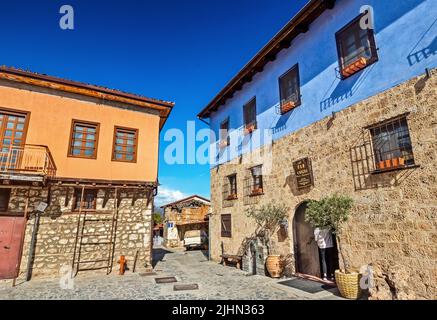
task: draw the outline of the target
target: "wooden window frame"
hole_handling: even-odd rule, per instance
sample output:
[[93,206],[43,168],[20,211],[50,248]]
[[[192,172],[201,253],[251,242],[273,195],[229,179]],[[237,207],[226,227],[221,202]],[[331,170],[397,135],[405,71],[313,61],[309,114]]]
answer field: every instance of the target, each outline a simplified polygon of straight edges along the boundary
[[[139,129],[137,128],[132,128],[120,126],[115,126],[114,129],[113,135],[113,139],[112,158],[111,156],[112,161],[117,162],[132,163],[136,163],[137,161],[138,152],[139,136]],[[135,133],[135,138],[133,148],[134,146],[133,160],[121,159],[116,159],[115,153],[117,144],[116,142],[117,138],[117,130],[131,131],[131,133]]]
[[[87,121],[84,120],[72,119],[69,143],[67,156],[72,158],[91,159],[96,160],[97,158],[99,139],[100,127],[100,123]],[[93,155],[89,156],[83,155],[74,155],[72,151],[73,147],[73,143],[75,130],[75,125],[77,125],[78,124],[82,124],[85,126],[95,126],[96,128],[95,139],[95,144],[94,151]]]
[[[89,189],[85,188],[84,191],[84,200],[87,193],[94,193],[95,197],[94,196],[93,208],[89,209],[90,208],[82,208],[81,211],[88,211],[95,212],[97,209],[98,189]],[[78,196],[79,193],[79,197],[81,196],[82,188],[76,188],[74,189],[73,200],[73,212],[77,212],[81,209],[77,206],[77,202],[79,201]]]
[[[229,197],[235,194],[236,198],[232,199],[226,199],[229,200],[234,200],[238,199],[238,188],[237,177],[237,173],[229,175],[227,177],[229,185]],[[235,183],[234,184],[235,188],[234,193],[232,192],[233,190],[232,182],[231,179],[233,178]]]
[[[278,81],[279,83],[280,105],[280,113],[281,115],[285,114],[294,109],[298,107],[302,104],[301,97],[300,84],[301,86],[300,79],[300,75],[299,64],[297,63],[289,69],[283,74],[279,77]],[[294,102],[294,106],[293,108],[289,110],[284,112],[283,109],[284,102],[285,100],[283,96],[282,83],[283,79],[288,76],[291,72],[295,71],[296,73],[297,90],[296,94],[297,96],[297,100],[292,102]]]
[[[26,140],[27,136],[31,113],[32,112],[0,107],[0,113],[6,114],[7,115],[25,117],[25,119],[23,131],[22,142],[20,146],[22,147],[26,144]],[[4,132],[3,128],[4,127],[0,128],[0,145],[3,145],[3,141],[4,137],[3,132]],[[3,122],[2,122],[3,127],[7,123]]]
[[8,212],[10,199],[11,197],[11,193],[12,189],[10,188],[0,188],[0,193],[5,192],[7,192],[6,199],[6,207],[4,209],[0,207],[0,213],[4,213]]
[[[258,165],[248,169],[250,170],[251,180],[251,192],[250,196],[256,196],[264,194],[264,184],[262,172],[262,165]],[[261,171],[261,175],[254,175],[254,170],[259,168]],[[258,184],[256,181],[257,177],[259,179]],[[261,189],[262,191],[263,192],[259,192],[258,189]]]
[[[257,128],[257,101],[256,96],[251,99],[245,104],[243,106],[243,118],[244,128],[247,129],[250,125],[254,125],[253,130],[256,130]],[[252,107],[253,105],[254,111],[254,118],[252,119],[248,119],[249,115],[248,111],[245,111],[250,107]],[[251,120],[253,121],[248,121]]]
[[[230,137],[229,133],[230,129],[230,119],[228,116],[227,118],[223,120],[220,124],[219,131],[219,139],[220,147],[226,147],[230,145]],[[223,137],[222,134],[222,128],[225,123],[227,124],[226,135],[226,137]],[[226,141],[224,140],[225,138],[226,140]]]
[[346,77],[342,72],[342,68],[346,67],[344,60],[344,54],[343,49],[341,45],[342,41],[342,34],[346,32],[351,27],[359,22],[364,15],[368,13],[366,11],[355,18],[351,21],[345,26],[335,33],[337,52],[339,67],[339,73],[342,80],[346,79],[361,71],[365,69],[379,60],[376,45],[374,30],[370,28],[367,29],[367,34],[370,47],[371,54],[372,56],[364,68]]
[[[220,218],[221,226],[221,237],[224,238],[232,238],[232,215],[230,214],[222,214]],[[229,229],[231,230],[224,230],[224,218],[226,218],[229,223]]]

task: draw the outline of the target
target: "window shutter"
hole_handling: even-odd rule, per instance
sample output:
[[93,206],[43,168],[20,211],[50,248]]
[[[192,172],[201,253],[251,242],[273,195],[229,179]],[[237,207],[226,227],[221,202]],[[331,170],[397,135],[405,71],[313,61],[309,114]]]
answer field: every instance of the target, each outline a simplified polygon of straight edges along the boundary
[[221,236],[224,237],[230,237],[232,236],[231,229],[231,215],[227,214],[228,215],[222,215],[221,218]]

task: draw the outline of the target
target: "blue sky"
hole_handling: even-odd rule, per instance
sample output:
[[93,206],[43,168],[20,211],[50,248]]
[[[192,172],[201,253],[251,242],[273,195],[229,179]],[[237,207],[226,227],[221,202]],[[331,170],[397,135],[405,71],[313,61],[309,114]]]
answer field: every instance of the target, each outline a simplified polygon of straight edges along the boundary
[[[165,131],[172,128],[179,128],[185,131],[187,121],[196,119],[196,115],[272,36],[278,32],[307,0],[171,0],[143,1],[135,0],[113,1],[95,0],[91,1],[53,0],[17,1],[0,1],[0,37],[2,41],[0,53],[0,65],[6,65],[74,80],[103,86],[175,102],[176,106],[161,135],[159,178],[161,185],[158,204],[193,194],[209,197],[209,165],[167,165],[164,160],[164,151],[169,142],[163,141]],[[66,4],[73,6],[75,13],[75,31],[64,31],[59,28],[60,7]],[[197,120],[195,128],[200,129],[207,126]]]

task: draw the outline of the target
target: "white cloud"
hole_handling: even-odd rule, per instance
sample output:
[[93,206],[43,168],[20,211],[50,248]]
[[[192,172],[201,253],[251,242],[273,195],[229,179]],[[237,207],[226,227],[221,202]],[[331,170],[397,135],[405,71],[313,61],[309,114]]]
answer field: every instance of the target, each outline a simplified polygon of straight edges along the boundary
[[174,190],[164,187],[160,186],[158,190],[158,194],[155,198],[155,204],[156,206],[160,206],[176,201],[180,200],[187,197],[184,193],[178,190]]

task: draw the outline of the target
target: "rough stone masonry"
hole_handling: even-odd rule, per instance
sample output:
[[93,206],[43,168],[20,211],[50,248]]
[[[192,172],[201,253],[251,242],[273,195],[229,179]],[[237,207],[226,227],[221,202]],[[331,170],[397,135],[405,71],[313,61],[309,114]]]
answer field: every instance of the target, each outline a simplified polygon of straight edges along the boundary
[[[61,277],[60,271],[62,266],[72,266],[74,247],[76,238],[79,213],[73,211],[73,199],[74,188],[52,186],[50,192],[50,204],[40,217],[32,266],[32,277],[42,276]],[[128,270],[132,270],[136,259],[136,267],[138,271],[151,268],[151,237],[153,200],[151,200],[149,191],[125,189],[118,189],[118,219],[113,260],[113,271],[117,271],[119,267],[118,260],[122,254],[126,257]],[[9,204],[9,212],[24,213],[26,199],[29,195],[28,210],[29,218],[26,228],[19,278],[24,278],[26,273],[33,229],[35,222],[36,208],[40,202],[48,202],[48,188],[26,187],[13,187]],[[97,194],[96,211],[87,215],[88,219],[101,219],[101,221],[86,223],[84,233],[92,235],[82,238],[83,243],[104,243],[109,241],[115,204],[114,193],[114,188],[99,189]],[[81,254],[83,260],[91,260],[108,259],[109,247],[107,243],[83,246]],[[101,263],[87,264],[87,268],[104,266],[105,262]],[[107,269],[102,269],[103,274]]]
[[[296,208],[307,200],[320,198],[335,193],[351,196],[354,200],[353,212],[341,236],[343,250],[355,268],[370,264],[373,268],[376,286],[370,290],[371,299],[437,299],[437,99],[436,70],[432,70],[430,78],[424,74],[338,112],[333,119],[329,117],[275,141],[272,146],[273,160],[272,172],[263,177],[264,195],[257,197],[257,204],[273,202],[282,203],[289,207],[288,230],[285,238],[279,236],[276,240],[279,252],[287,259],[286,274],[291,275],[295,270],[295,262],[292,223]],[[244,202],[243,180],[249,168],[242,159],[237,159],[211,170],[212,216],[210,220],[211,228],[211,250],[213,259],[218,261],[222,249],[229,254],[246,254],[245,244],[253,235],[255,228],[253,221],[246,217],[245,210],[249,204]],[[351,160],[351,150],[361,145],[367,126],[407,113],[407,118],[415,160],[418,167],[405,170],[400,170],[374,175],[368,172],[361,172],[361,176],[355,178]],[[302,191],[297,190],[292,163],[304,157],[311,158],[315,187]],[[225,177],[237,172],[238,186],[238,199],[228,206],[223,203],[223,182]],[[232,238],[221,238],[221,214],[232,214]]]

